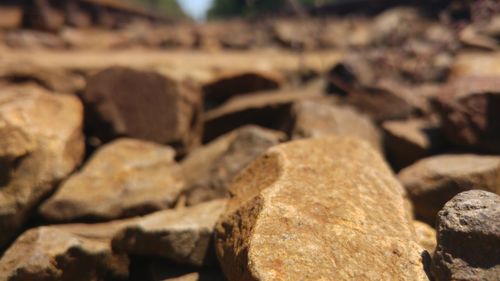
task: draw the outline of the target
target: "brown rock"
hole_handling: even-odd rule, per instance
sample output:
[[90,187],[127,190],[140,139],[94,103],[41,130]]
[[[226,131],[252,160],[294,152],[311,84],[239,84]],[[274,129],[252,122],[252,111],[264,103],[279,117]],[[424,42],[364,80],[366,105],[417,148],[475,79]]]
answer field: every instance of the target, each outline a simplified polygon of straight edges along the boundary
[[283,83],[284,78],[279,73],[259,71],[260,72],[255,71],[251,72],[244,72],[230,73],[216,77],[211,81],[207,82],[203,87],[205,103],[206,107],[210,108],[220,104],[230,98],[236,95],[254,92],[278,89]]
[[1,10],[0,11],[0,29],[11,29],[20,27],[22,18],[22,11],[20,7],[12,6],[2,6]]
[[31,30],[14,30],[7,32],[4,39],[7,46],[14,49],[64,49],[67,47],[65,41],[61,38],[54,34],[50,33]]
[[415,118],[415,119],[387,121],[382,124],[384,134],[385,147],[389,160],[395,169],[399,170],[414,163],[418,160],[436,153],[443,148],[446,142],[442,129],[436,120]]
[[249,95],[234,97],[219,107],[209,111],[204,115],[205,129],[204,141],[208,142],[221,135],[248,124],[253,124],[268,128],[275,129],[281,128],[287,117],[292,104],[296,101],[306,99],[321,97],[321,89],[315,85],[314,87],[301,89],[287,89],[271,92],[257,93]]
[[364,140],[371,144],[377,151],[383,151],[382,147],[380,133],[368,117],[347,106],[336,106],[332,104],[325,103],[325,101],[304,100],[295,103],[292,108],[291,119],[292,117],[291,134],[293,139],[316,137],[320,137],[330,135],[347,136],[356,137]]
[[311,21],[289,21],[281,20],[273,23],[271,28],[273,32],[274,38],[278,43],[286,47],[294,49],[307,50],[315,49],[316,45],[315,39],[312,35],[317,33],[318,26],[313,24]]
[[296,141],[273,147],[240,174],[231,186],[232,198],[227,211],[216,226],[216,249],[223,270],[228,280],[428,280],[423,268],[420,246],[416,243],[411,220],[404,206],[404,190],[393,176],[389,168],[379,155],[367,143],[354,139],[342,137],[331,137]]
[[258,156],[270,147],[279,143],[286,138],[282,133],[253,126],[245,126],[220,137],[208,144],[193,151],[181,164],[182,169],[186,182],[186,201],[188,205],[192,205],[217,198],[223,198],[228,196],[229,185],[236,174],[245,167]]
[[0,281],[29,281],[33,280],[46,281],[71,281],[109,280],[113,278],[126,278],[128,274],[128,259],[126,255],[112,252],[110,241],[112,236],[119,228],[123,226],[123,222],[114,222],[110,223],[93,225],[81,224],[58,226],[47,226],[31,229],[23,233],[5,253],[0,260]]
[[97,220],[107,220],[143,214],[171,207],[183,189],[184,184],[173,158],[175,153],[171,148],[148,142],[131,139],[120,139],[101,147],[80,171],[64,182],[56,193],[41,206],[40,212],[45,219],[52,221],[70,221],[86,219]]
[[437,219],[438,245],[434,255],[432,266],[432,272],[437,281],[447,281],[451,280],[464,281],[468,280],[475,281],[491,281],[498,280],[500,273],[500,196],[486,191],[473,190],[460,193],[448,202],[439,213]]
[[83,111],[81,103],[74,96],[52,95],[33,85],[3,88],[0,94],[0,230],[0,245],[4,245],[19,229],[39,202],[52,191],[55,185],[69,174],[81,161],[84,150],[84,146],[82,133]]
[[417,241],[421,246],[431,254],[435,251],[437,243],[436,238],[436,232],[434,228],[433,228],[429,225],[425,223],[416,220],[412,223],[415,229]]
[[168,261],[157,258],[153,260],[145,260],[146,265],[144,272],[140,272],[137,279],[139,280],[160,281],[227,281],[219,267],[209,268],[203,268],[183,267],[176,264],[169,264]]
[[500,119],[500,80],[496,77],[468,77],[454,80],[440,97],[436,101],[437,107],[443,121],[443,127],[448,140],[455,145],[484,152],[500,153],[500,123],[496,121]]
[[212,250],[213,248],[212,242],[213,230],[216,222],[225,208],[226,204],[226,200],[217,200],[197,205],[193,207],[162,211],[140,218],[136,223],[130,224],[118,233],[113,239],[113,248],[119,252],[125,252],[130,255],[153,256],[166,258],[177,263],[187,264],[198,266],[213,264],[215,263],[215,256]]
[[88,114],[87,127],[91,135],[98,137],[106,141],[121,135],[167,144],[174,146],[179,154],[183,154],[199,144],[202,126],[200,113],[201,107],[201,96],[199,92],[185,83],[179,83],[165,76],[153,72],[141,71],[119,67],[113,67],[98,73],[89,79],[87,88],[82,97]]
[[483,189],[493,192],[500,193],[500,157],[494,156],[485,156],[469,154],[463,155],[442,155],[425,158],[404,169],[398,174],[398,178],[407,190],[414,205],[415,212],[418,218],[434,226],[435,219],[438,212],[444,205],[447,201],[460,192],[472,189]]
[[450,72],[450,79],[456,79],[461,77],[474,76],[500,76],[500,52],[462,52],[457,54]]

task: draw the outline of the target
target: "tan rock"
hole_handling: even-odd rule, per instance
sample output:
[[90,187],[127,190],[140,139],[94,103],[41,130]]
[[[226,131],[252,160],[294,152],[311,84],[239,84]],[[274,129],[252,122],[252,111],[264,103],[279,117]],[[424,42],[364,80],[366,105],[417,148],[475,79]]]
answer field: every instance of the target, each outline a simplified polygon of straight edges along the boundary
[[112,236],[119,228],[123,227],[123,222],[113,222],[109,223],[92,225],[80,224],[57,226],[45,226],[31,229],[23,233],[5,253],[0,259],[0,281],[29,281],[33,280],[48,281],[72,281],[108,280],[112,278],[126,278],[128,274],[128,257],[124,254],[120,254],[112,252],[110,240]]
[[216,226],[216,250],[225,275],[230,280],[428,280],[423,268],[420,246],[416,243],[411,219],[404,206],[404,191],[380,156],[367,143],[342,136],[296,141],[273,147],[254,162],[238,176],[231,187],[232,197],[227,210]]
[[347,106],[337,106],[320,101],[306,100],[295,103],[292,108],[292,126],[291,134],[293,139],[303,138],[320,137],[330,135],[347,136],[356,137],[364,140],[371,144],[377,150],[382,151],[381,136],[377,129],[368,117]]
[[184,185],[178,166],[174,162],[174,150],[168,147],[149,142],[131,139],[119,139],[104,146],[96,152],[81,170],[63,183],[57,192],[42,205],[40,212],[45,219],[52,221],[70,221],[86,219],[109,220],[124,217],[139,215],[167,208],[173,206]]
[[87,88],[82,97],[89,113],[88,126],[91,136],[95,136],[105,141],[121,136],[127,136],[167,144],[172,144],[179,154],[184,154],[199,144],[201,135],[201,114],[202,98],[199,90],[187,84],[173,80],[166,76],[153,72],[135,70],[121,67],[112,67],[98,73],[89,79]]
[[432,255],[436,248],[437,243],[436,238],[436,232],[434,228],[433,228],[429,225],[425,223],[416,220],[412,223],[415,229],[417,241],[424,249],[428,251],[430,255]]
[[0,230],[0,245],[4,245],[19,229],[31,212],[41,200],[51,192],[56,184],[67,176],[81,161],[84,150],[82,130],[83,116],[83,107],[77,98],[72,96],[52,95],[33,85],[26,85],[19,87],[5,87],[0,90],[0,149],[1,169],[0,176]]
[[155,259],[146,261],[147,263],[145,273],[140,276],[141,280],[160,281],[227,281],[219,267],[201,268],[196,269],[192,267],[186,266],[185,267],[169,263],[165,260],[155,258]]
[[496,156],[488,156],[468,154],[460,155],[453,155],[441,155],[425,158],[406,168],[400,171],[398,178],[408,191],[409,196],[413,203],[416,216],[423,221],[428,223],[434,226],[437,213],[444,205],[448,201],[457,194],[463,191],[474,189],[481,189],[500,194],[500,157]]
[[224,210],[226,205],[226,200],[216,200],[191,207],[162,211],[141,218],[134,223],[130,224],[118,233],[113,239],[113,248],[120,252],[125,252],[132,255],[163,257],[178,263],[187,264],[198,266],[213,264],[215,263],[215,258],[212,241],[214,226],[219,217]]
[[181,163],[182,171],[186,180],[186,190],[185,192],[187,205],[191,205],[217,198],[223,198],[228,196],[229,185],[235,175],[257,157],[271,146],[279,144],[285,137],[283,133],[249,125],[233,131],[220,137],[208,144],[195,150]]

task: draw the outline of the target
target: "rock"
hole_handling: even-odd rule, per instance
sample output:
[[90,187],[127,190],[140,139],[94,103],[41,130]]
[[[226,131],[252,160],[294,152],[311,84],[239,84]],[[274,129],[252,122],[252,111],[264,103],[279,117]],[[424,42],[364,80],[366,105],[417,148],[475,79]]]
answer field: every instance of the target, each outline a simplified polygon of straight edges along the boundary
[[171,148],[149,142],[131,139],[119,139],[100,148],[85,165],[82,170],[72,176],[62,184],[58,191],[41,206],[40,211],[41,215],[49,221],[62,222],[81,220],[107,220],[144,214],[172,207],[184,187],[184,183],[179,173],[179,169],[173,160],[175,152]]
[[386,121],[382,125],[384,136],[385,148],[390,162],[397,171],[414,163],[418,160],[436,153],[445,147],[446,141],[438,120],[431,119],[413,118],[414,119]]
[[191,207],[162,211],[141,218],[134,224],[130,224],[118,233],[113,239],[112,246],[118,252],[125,252],[130,255],[153,256],[166,258],[177,263],[195,265],[193,266],[211,265],[215,263],[215,256],[212,250],[213,248],[212,242],[213,230],[216,222],[225,208],[226,200],[216,200]]
[[159,281],[201,281],[205,280],[216,281],[224,281],[226,280],[222,273],[215,271],[207,271],[203,272],[195,272],[186,274],[181,276],[154,279],[152,280]]
[[281,132],[269,130],[249,125],[233,131],[220,137],[208,144],[195,150],[182,161],[181,165],[184,176],[186,180],[186,201],[188,205],[192,205],[217,198],[223,198],[228,196],[229,185],[235,175],[257,157],[271,146],[279,144],[286,137]]
[[420,246],[416,243],[411,219],[404,205],[404,190],[393,176],[389,168],[378,153],[363,141],[345,137],[331,137],[294,141],[273,147],[255,161],[236,178],[231,187],[232,197],[227,210],[216,226],[216,248],[219,260],[226,276],[230,280],[428,280],[423,268]]
[[84,145],[82,132],[83,114],[83,108],[77,97],[51,94],[34,85],[4,87],[0,94],[0,230],[0,246],[9,241],[27,219],[32,211],[43,198],[52,192],[56,184],[67,176],[80,162],[84,153]]
[[20,7],[10,6],[12,7],[6,6],[2,6],[1,10],[0,11],[0,29],[12,29],[20,27],[22,18],[22,10]]
[[311,50],[317,47],[314,36],[319,26],[313,24],[309,21],[297,21],[299,20],[289,21],[281,20],[273,23],[271,27],[274,39],[281,45],[288,48],[302,50]]
[[108,141],[119,136],[127,136],[172,145],[179,154],[184,154],[199,144],[201,135],[201,114],[202,98],[199,91],[184,83],[177,82],[165,76],[152,72],[142,71],[119,67],[112,67],[100,72],[89,78],[87,89],[82,96],[88,115],[86,126],[91,136],[95,136],[103,140]]
[[5,40],[6,45],[13,49],[65,49],[67,46],[64,40],[56,35],[51,33],[37,31],[31,30],[14,30],[6,33],[4,40]]
[[497,280],[500,275],[500,197],[496,194],[479,190],[474,190],[461,193],[448,202],[439,213],[437,219],[438,245],[433,258],[432,271],[437,281],[452,280],[482,280],[489,281]]
[[436,231],[432,227],[425,223],[416,220],[412,223],[415,229],[417,241],[421,246],[431,254],[434,252],[437,244],[436,237]]
[[137,272],[137,278],[132,280],[164,281],[226,281],[224,276],[219,267],[201,268],[194,268],[191,266],[181,266],[177,264],[173,264],[161,259],[156,258],[152,260],[150,259],[143,262],[145,266],[142,272]]
[[500,153],[500,124],[495,120],[500,120],[500,87],[500,80],[496,77],[470,77],[457,79],[450,83],[444,93],[436,99],[437,108],[443,121],[443,127],[446,135],[449,141],[458,146],[483,152]]
[[216,76],[213,80],[206,83],[203,88],[205,103],[205,107],[212,108],[222,103],[235,95],[244,94],[261,91],[272,90],[278,89],[283,83],[284,78],[279,73],[275,72],[254,71],[252,72],[243,72],[229,73],[225,75]]
[[332,104],[325,103],[325,101],[304,100],[295,103],[292,108],[291,119],[291,138],[294,139],[316,137],[320,137],[330,135],[347,136],[356,137],[364,140],[371,144],[375,149],[382,152],[381,136],[377,129],[369,118],[353,109],[347,106],[336,106]]
[[123,222],[113,222],[111,223],[92,225],[80,224],[57,226],[45,226],[31,229],[23,233],[5,253],[0,259],[0,281],[28,281],[32,280],[49,281],[60,281],[73,280],[77,281],[108,280],[114,278],[123,279],[128,277],[128,257],[124,254],[112,252],[110,241],[116,230],[123,226]]
[[250,124],[258,125],[264,127],[274,129],[280,128],[285,121],[292,105],[295,101],[321,97],[321,89],[315,85],[314,87],[299,89],[285,89],[277,91],[260,93],[235,97],[215,109],[208,111],[204,116],[204,142],[208,142],[222,135],[242,126]]
[[55,32],[59,30],[63,27],[65,22],[64,15],[58,10],[53,7],[51,1],[47,0],[32,0],[24,3],[23,6],[23,26],[34,29],[38,29],[46,31]]
[[472,189],[483,189],[493,192],[500,193],[500,157],[496,156],[485,156],[469,154],[459,155],[441,155],[425,158],[406,168],[400,171],[398,178],[406,189],[413,203],[416,215],[420,219],[434,226],[435,219],[438,212],[444,205],[447,201],[460,192]]
[[461,78],[459,77],[476,76],[480,77],[483,76],[500,76],[500,52],[462,52],[457,54],[452,67],[449,75],[451,80]]

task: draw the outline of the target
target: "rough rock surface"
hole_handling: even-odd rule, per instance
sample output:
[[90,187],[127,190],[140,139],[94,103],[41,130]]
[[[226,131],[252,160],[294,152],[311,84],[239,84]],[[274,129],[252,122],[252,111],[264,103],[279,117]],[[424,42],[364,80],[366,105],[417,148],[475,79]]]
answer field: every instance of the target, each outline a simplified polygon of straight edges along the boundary
[[419,119],[410,119],[408,120],[401,120],[387,121],[382,124],[384,132],[384,137],[385,147],[389,160],[395,169],[398,170],[410,165],[422,158],[432,155],[442,149],[446,142],[443,134],[438,122],[433,120]]
[[245,167],[253,160],[271,146],[279,144],[281,140],[285,139],[285,135],[279,132],[265,129],[255,126],[249,125],[233,131],[220,137],[208,144],[193,151],[181,164],[182,171],[186,180],[186,204],[191,205],[217,198],[227,197],[230,183],[236,174]]
[[427,224],[419,221],[414,221],[413,224],[416,233],[417,241],[421,246],[431,254],[434,252],[437,244],[436,237],[436,230]]
[[295,103],[292,108],[291,118],[292,118],[291,133],[292,139],[306,138],[333,135],[357,137],[366,141],[372,145],[377,150],[382,151],[382,147],[380,134],[377,129],[368,117],[347,106],[337,106],[318,100],[303,100]]
[[82,130],[83,118],[83,107],[77,98],[70,96],[52,95],[33,85],[3,88],[0,94],[0,238],[0,245],[4,245],[18,230],[38,203],[53,190],[54,186],[71,172],[81,161],[84,150]]
[[498,280],[500,273],[500,196],[486,191],[474,190],[460,193],[447,203],[439,213],[437,221],[438,245],[433,258],[432,271],[437,281],[453,280],[462,281],[468,280],[473,281],[479,280],[490,281]]
[[453,81],[436,101],[437,107],[443,121],[443,127],[449,141],[458,146],[485,152],[500,153],[500,123],[496,120],[500,120],[500,85],[499,79],[495,76],[489,77],[464,77]]
[[74,281],[107,280],[114,278],[126,278],[128,274],[128,259],[126,255],[112,252],[110,241],[115,232],[123,226],[123,221],[93,225],[80,224],[57,226],[45,226],[31,229],[23,233],[5,253],[0,260],[0,281],[29,281],[33,280],[46,281]]
[[160,74],[153,72],[142,71],[119,67],[113,67],[100,72],[89,78],[87,88],[82,96],[88,116],[86,127],[90,135],[107,141],[118,136],[127,136],[172,145],[181,155],[199,144],[201,133],[201,115],[202,99],[200,91],[185,83],[178,82]]
[[63,183],[56,193],[43,204],[39,211],[43,217],[51,221],[70,221],[86,219],[97,220],[107,220],[143,214],[171,207],[183,189],[184,183],[179,168],[174,161],[174,151],[169,147],[145,141],[123,138],[112,142],[104,146],[94,154],[81,170]]
[[216,250],[226,277],[230,280],[428,280],[421,259],[422,248],[416,243],[411,219],[404,205],[404,190],[394,177],[381,156],[366,143],[356,139],[335,137],[295,141],[273,147],[255,161],[236,178],[231,187],[232,196],[226,212],[221,218],[216,228]]
[[113,248],[118,252],[125,252],[131,255],[152,256],[168,258],[170,260],[179,263],[197,266],[207,265],[215,263],[215,256],[212,250],[213,248],[212,240],[214,227],[219,217],[225,209],[226,201],[222,199],[196,205],[192,207],[161,211],[141,218],[134,223],[128,225],[113,238]]
[[416,217],[434,226],[436,216],[438,212],[444,205],[447,201],[460,192],[472,189],[482,189],[497,193],[500,193],[500,157],[496,156],[486,156],[469,154],[459,155],[448,155],[441,155],[425,158],[406,168],[400,171],[398,178],[407,190],[410,198],[413,203]]

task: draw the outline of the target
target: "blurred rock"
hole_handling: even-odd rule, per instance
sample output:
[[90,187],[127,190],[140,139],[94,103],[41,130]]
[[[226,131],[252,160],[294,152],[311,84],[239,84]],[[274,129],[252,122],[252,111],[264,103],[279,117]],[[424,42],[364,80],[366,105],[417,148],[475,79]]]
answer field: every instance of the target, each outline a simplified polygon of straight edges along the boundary
[[226,279],[221,271],[219,267],[209,268],[203,268],[183,267],[176,264],[170,264],[165,260],[156,259],[151,261],[147,261],[146,272],[141,274],[138,277],[137,281],[141,280],[144,281],[226,281]]
[[497,280],[500,275],[500,197],[496,194],[484,191],[476,190],[460,193],[448,202],[439,213],[437,219],[438,245],[433,258],[432,271],[437,281],[454,280],[481,280],[490,281]]
[[373,148],[381,152],[383,151],[380,134],[378,130],[371,121],[371,120],[364,115],[347,106],[338,106],[319,100],[315,101],[311,100],[297,101],[292,107],[291,120],[291,135],[292,139],[319,137],[332,135],[356,137],[366,141],[371,144]]
[[5,253],[0,259],[0,281],[29,281],[33,280],[46,281],[61,281],[120,280],[128,277],[128,258],[125,254],[114,253],[111,248],[111,239],[116,230],[123,226],[123,222],[114,222],[110,223],[91,225],[81,224],[54,226],[45,226],[31,229],[23,233]]
[[121,67],[112,67],[98,73],[89,79],[87,88],[82,97],[87,110],[86,127],[90,135],[108,141],[119,136],[125,136],[147,140],[170,145],[174,147],[178,154],[182,155],[198,145],[200,141],[202,128],[201,117],[202,98],[199,91],[188,84],[175,81],[165,76],[152,72],[135,70]]
[[488,76],[493,76],[497,77],[500,76],[500,52],[462,52],[456,55],[452,68],[449,75],[451,80],[458,79],[462,77],[475,76],[481,77]]
[[33,85],[20,86],[2,88],[0,95],[0,230],[0,245],[4,245],[21,227],[31,214],[32,211],[43,198],[51,193],[58,182],[64,179],[80,162],[84,153],[84,146],[82,133],[83,113],[83,108],[77,97],[51,94]]
[[415,118],[414,119],[389,121],[384,122],[382,125],[384,132],[385,149],[389,160],[392,165],[397,171],[414,163],[418,160],[436,153],[445,148],[446,142],[445,137],[439,124],[436,120]]
[[20,7],[10,6],[12,7],[6,6],[2,6],[0,10],[0,29],[12,29],[17,28],[21,26],[22,18],[22,10]]
[[497,77],[466,77],[452,81],[436,101],[437,109],[440,114],[443,124],[444,131],[449,141],[458,146],[483,152],[500,153],[500,123],[496,121],[500,119],[500,79]]
[[416,220],[412,223],[415,229],[417,242],[430,254],[434,253],[437,244],[436,237],[436,231],[429,225],[425,223]]
[[215,224],[222,212],[226,209],[226,200],[217,200],[197,205],[193,207],[162,211],[141,218],[134,223],[128,225],[115,236],[112,243],[114,249],[118,252],[125,252],[130,255],[153,256],[166,258],[177,263],[194,265],[195,266],[212,265],[216,263],[216,259],[213,250],[212,237]]
[[229,280],[350,280],[357,279],[378,280],[428,280],[423,268],[420,245],[416,244],[411,219],[404,205],[404,190],[379,154],[366,143],[355,139],[343,137],[331,137],[296,141],[273,147],[255,161],[236,178],[231,187],[232,196],[226,212],[216,226],[216,249],[223,271]]
[[186,204],[191,205],[217,198],[223,198],[228,196],[229,185],[236,174],[245,167],[258,156],[270,147],[278,144],[285,139],[285,135],[280,132],[265,129],[250,125],[237,129],[214,140],[208,144],[195,150],[182,161],[181,166],[186,182]]
[[290,21],[280,20],[282,21],[276,21],[271,24],[272,31],[274,39],[280,44],[285,47],[297,50],[310,50],[316,48],[316,41],[314,35],[318,33],[318,26],[310,21],[302,21],[298,20]]
[[438,212],[444,205],[447,201],[460,192],[472,189],[483,189],[493,192],[500,193],[500,157],[494,156],[486,156],[469,154],[459,155],[448,155],[441,155],[425,158],[406,168],[400,171],[398,178],[406,189],[413,203],[417,218],[434,226],[436,216]]
[[61,185],[57,192],[46,201],[40,208],[40,212],[44,218],[50,221],[62,222],[84,220],[107,220],[144,214],[172,207],[185,186],[178,168],[174,161],[175,152],[171,148],[144,141],[129,139],[119,139],[100,148],[85,165],[82,170],[72,176]]
[[64,40],[55,34],[37,31],[29,30],[13,30],[6,33],[4,37],[5,42],[8,47],[15,49],[65,49],[67,46]]

